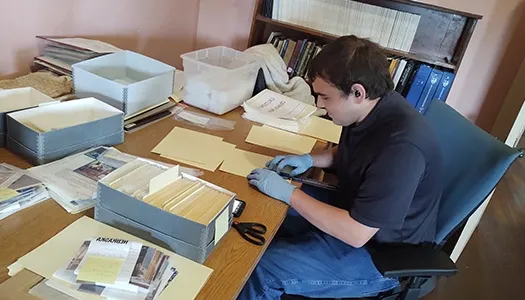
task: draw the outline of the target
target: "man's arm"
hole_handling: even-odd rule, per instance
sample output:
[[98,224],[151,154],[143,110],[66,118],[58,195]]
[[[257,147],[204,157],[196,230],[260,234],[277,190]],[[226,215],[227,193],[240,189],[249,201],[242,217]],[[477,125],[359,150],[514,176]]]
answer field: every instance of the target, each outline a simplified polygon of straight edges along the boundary
[[379,229],[363,225],[352,218],[347,211],[330,205],[317,200],[309,196],[299,189],[295,189],[290,198],[290,205],[301,215],[312,224],[324,232],[356,248],[359,248],[366,244],[376,233]]
[[320,153],[316,154],[311,154],[312,159],[314,168],[315,167],[322,168],[327,168],[332,167],[332,166],[334,162],[334,158],[337,151],[338,146],[336,146],[332,148]]

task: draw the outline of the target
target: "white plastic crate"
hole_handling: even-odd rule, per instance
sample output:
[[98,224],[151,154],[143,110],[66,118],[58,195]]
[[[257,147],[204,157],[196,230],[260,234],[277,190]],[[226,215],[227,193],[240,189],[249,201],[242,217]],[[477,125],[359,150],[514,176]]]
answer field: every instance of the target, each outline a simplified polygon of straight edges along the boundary
[[261,65],[261,59],[254,55],[248,54],[223,46],[218,46],[210,48],[203,49],[181,55],[183,62],[185,80],[184,91],[184,101],[191,105],[216,114],[221,115],[234,109],[250,98],[253,92],[258,72]]
[[84,61],[73,65],[73,79],[75,94],[79,97],[95,97],[124,112],[126,117],[137,112],[165,101],[173,92],[173,87],[175,72],[175,68],[146,56],[130,51],[121,51],[111,54]]

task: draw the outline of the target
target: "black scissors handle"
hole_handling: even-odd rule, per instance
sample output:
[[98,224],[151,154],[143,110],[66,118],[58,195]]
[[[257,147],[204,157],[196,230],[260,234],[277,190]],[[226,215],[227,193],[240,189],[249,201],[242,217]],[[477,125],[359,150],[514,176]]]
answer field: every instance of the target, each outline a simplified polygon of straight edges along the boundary
[[253,244],[262,246],[265,242],[265,238],[261,234],[266,233],[267,229],[265,225],[258,223],[240,223],[234,220],[233,225],[245,240],[246,240]]

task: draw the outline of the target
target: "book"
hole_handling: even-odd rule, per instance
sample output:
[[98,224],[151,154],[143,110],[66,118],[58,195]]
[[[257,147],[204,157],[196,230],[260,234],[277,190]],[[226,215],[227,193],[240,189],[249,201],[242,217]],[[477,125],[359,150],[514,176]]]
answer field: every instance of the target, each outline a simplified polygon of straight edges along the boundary
[[416,108],[420,113],[424,113],[429,104],[433,100],[433,96],[440,82],[443,72],[437,69],[433,69],[430,74],[424,88],[423,89],[422,94],[416,106]]
[[264,0],[262,15],[267,16],[271,13],[271,18],[277,20],[311,28],[335,35],[355,35],[362,38],[368,38],[382,46],[408,52],[412,44],[420,21],[420,16],[413,14],[357,1],[333,0],[329,1],[307,0]]
[[405,94],[405,91],[413,73],[416,63],[413,61],[408,61],[399,80],[399,81],[395,87],[395,91],[403,95]]
[[399,82],[407,64],[407,61],[405,60],[400,60],[398,65],[396,69],[393,77],[394,87],[398,85]]
[[432,70],[431,67],[425,64],[421,64],[416,73],[415,71],[414,77],[410,85],[406,98],[410,104],[415,108],[423,92],[423,90]]
[[443,72],[443,75],[439,84],[433,96],[433,99],[436,99],[445,102],[452,85],[453,82],[455,78],[455,74],[454,74],[450,72]]

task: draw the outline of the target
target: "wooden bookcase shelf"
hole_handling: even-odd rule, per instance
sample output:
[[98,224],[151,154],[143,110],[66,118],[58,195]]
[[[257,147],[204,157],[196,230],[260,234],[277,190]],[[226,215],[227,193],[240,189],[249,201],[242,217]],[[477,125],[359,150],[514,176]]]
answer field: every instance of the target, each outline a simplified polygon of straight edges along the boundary
[[[428,4],[406,0],[355,0],[355,1],[409,13],[418,14],[421,18],[413,44],[408,52],[387,48],[383,48],[386,55],[390,57],[413,60],[456,73],[460,65],[475,27],[481,16]],[[257,0],[254,12],[249,42],[249,46],[265,43],[272,32],[280,32],[285,36],[292,39],[308,39],[323,44],[338,38],[336,35],[312,28],[307,27],[266,17],[264,13],[264,0]]]
[[[256,22],[260,22],[264,23],[269,24],[275,27],[295,31],[314,38],[324,40],[326,43],[339,37],[332,34],[302,26],[280,21],[265,17],[257,13],[255,20]],[[400,51],[393,49],[382,48],[388,56],[405,58],[415,60],[426,63],[450,69],[456,69],[456,65],[447,62],[443,60],[439,60],[435,58],[430,57],[426,57],[422,55],[414,54],[407,52]]]

